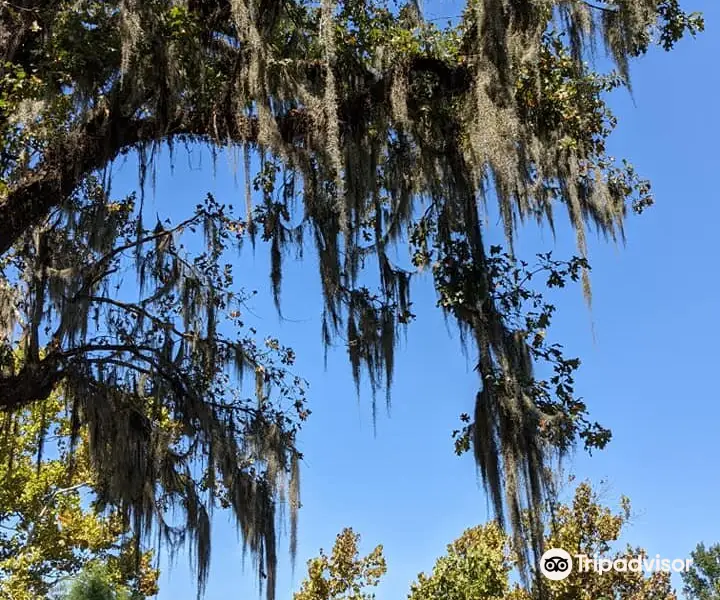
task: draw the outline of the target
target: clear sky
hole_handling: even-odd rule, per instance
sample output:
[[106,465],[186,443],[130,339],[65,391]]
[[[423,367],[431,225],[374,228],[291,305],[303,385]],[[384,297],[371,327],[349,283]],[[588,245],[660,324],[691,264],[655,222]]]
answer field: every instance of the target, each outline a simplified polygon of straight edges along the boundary
[[[576,384],[595,418],[613,430],[614,438],[608,449],[589,457],[580,451],[565,466],[580,479],[606,480],[607,501],[613,503],[622,494],[629,495],[638,514],[624,539],[663,557],[685,558],[699,541],[720,541],[717,500],[720,488],[715,461],[720,413],[717,373],[720,368],[717,267],[720,208],[716,182],[720,172],[718,98],[720,91],[720,4],[715,0],[685,0],[684,7],[705,12],[708,30],[695,41],[684,41],[669,55],[657,50],[633,66],[634,98],[619,92],[611,101],[621,123],[611,142],[614,155],[628,158],[653,182],[657,204],[640,216],[629,216],[625,248],[591,238],[590,251],[594,297],[592,312],[586,310],[579,287],[570,287],[557,297],[558,315],[550,334],[583,362]],[[240,283],[260,292],[252,307],[260,334],[274,334],[297,351],[297,372],[309,380],[312,415],[300,438],[304,455],[298,560],[294,576],[288,559],[286,537],[281,543],[278,599],[290,599],[305,573],[305,562],[322,547],[328,550],[342,527],[350,526],[363,535],[362,550],[384,543],[388,572],[377,592],[378,599],[402,599],[419,571],[431,569],[434,559],[466,528],[486,521],[490,513],[471,458],[454,456],[451,435],[461,412],[471,410],[478,382],[470,364],[461,356],[456,335],[444,325],[427,281],[415,290],[417,319],[398,355],[391,415],[380,413],[374,437],[368,389],[364,389],[358,402],[343,348],[330,354],[327,370],[323,368],[317,270],[312,260],[286,266],[283,309],[288,321],[279,323],[268,297],[267,254],[261,245],[254,259],[244,260]],[[174,176],[160,168],[154,202],[160,214],[179,222],[209,190],[221,201],[242,204],[242,186],[235,187],[222,159],[214,176],[206,159],[203,168],[189,169],[179,150]],[[244,571],[237,536],[223,513],[216,513],[207,600],[258,597],[250,561]],[[554,249],[560,258],[574,254],[573,235],[561,220],[557,239],[533,226],[521,232],[518,250],[523,256]],[[194,578],[183,555],[172,569],[163,563],[160,600],[195,598]],[[428,17],[459,15],[460,2],[428,2]],[[500,230],[493,220],[488,228],[498,240]]]

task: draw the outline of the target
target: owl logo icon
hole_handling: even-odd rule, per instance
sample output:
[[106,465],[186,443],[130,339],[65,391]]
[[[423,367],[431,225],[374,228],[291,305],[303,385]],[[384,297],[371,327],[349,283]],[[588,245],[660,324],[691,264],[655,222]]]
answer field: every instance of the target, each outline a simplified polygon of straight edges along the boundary
[[551,580],[556,581],[565,579],[572,572],[572,558],[570,554],[562,549],[554,548],[546,551],[542,556],[540,562],[540,569],[544,576]]

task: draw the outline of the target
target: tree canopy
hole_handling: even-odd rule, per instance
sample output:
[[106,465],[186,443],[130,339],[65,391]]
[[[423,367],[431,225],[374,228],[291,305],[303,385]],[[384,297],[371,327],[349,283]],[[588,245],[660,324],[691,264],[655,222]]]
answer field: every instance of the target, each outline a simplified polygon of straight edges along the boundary
[[[677,600],[668,572],[656,571],[647,576],[635,570],[602,572],[572,570],[565,580],[545,582],[540,597],[537,578],[526,587],[511,582],[510,575],[520,564],[513,540],[494,522],[467,530],[447,547],[446,554],[438,558],[430,574],[420,573],[409,589],[408,600],[535,600],[541,597],[550,600]],[[624,551],[617,551],[617,545],[630,518],[630,502],[622,497],[619,510],[613,510],[600,502],[600,495],[585,481],[577,487],[571,502],[546,507],[554,511],[557,517],[545,533],[547,546],[600,559],[626,559],[646,555],[645,550],[628,545]],[[359,556],[359,536],[347,528],[338,537],[327,570],[328,558],[323,554],[308,562],[308,577],[303,581],[301,591],[295,595],[295,600],[361,600],[370,596],[359,595],[364,587],[377,585],[386,568],[381,545],[365,558]],[[372,572],[373,578],[362,574]]]
[[[225,250],[245,239],[263,238],[272,255],[271,284],[279,308],[284,251],[312,241],[323,287],[324,341],[344,338],[357,382],[365,371],[373,390],[391,385],[398,329],[412,321],[410,278],[424,271],[433,277],[441,310],[455,322],[477,357],[479,380],[474,412],[458,434],[459,450],[472,448],[497,513],[537,554],[542,543],[540,506],[549,489],[547,463],[581,439],[590,447],[602,447],[609,433],[587,419],[586,406],[573,395],[572,374],[578,363],[544,338],[552,309],[525,286],[536,269],[515,259],[512,249],[517,223],[531,218],[553,227],[558,207],[566,210],[577,237],[578,257],[564,263],[538,258],[551,286],[581,276],[589,299],[586,235],[589,228],[620,239],[628,206],[639,211],[652,202],[649,183],[606,153],[606,140],[616,123],[606,103],[606,92],[629,85],[629,62],[657,43],[668,51],[686,33],[701,30],[702,18],[682,11],[677,0],[470,0],[456,24],[440,27],[424,20],[416,2],[397,6],[369,0],[182,0],[54,1],[18,0],[0,6],[0,350],[0,410],[13,413],[46,399],[62,383],[75,434],[85,427],[100,498],[117,507],[139,535],[158,531],[170,547],[193,541],[201,590],[210,558],[210,512],[214,503],[232,508],[272,599],[274,591],[277,505],[286,499],[293,524],[299,503],[297,429],[308,414],[302,380],[290,371],[295,355],[271,336],[260,342],[243,322],[243,293],[235,285]],[[195,143],[242,152],[246,193],[245,214],[237,217],[224,200],[207,197],[194,214],[149,226],[143,206],[145,184],[160,148]],[[111,186],[114,161],[131,152],[139,156],[138,195],[115,199]],[[483,219],[489,201],[498,202],[509,251],[486,247]],[[616,67],[609,73],[598,72],[586,61],[595,51],[606,52]],[[233,385],[244,371],[255,379],[255,398]],[[183,240],[202,229],[201,250],[192,255]],[[122,279],[132,265],[138,288],[128,293]],[[550,363],[548,380],[535,377],[534,364]],[[391,260],[391,249],[409,247],[404,263]],[[19,347],[24,358],[20,365],[10,358]],[[174,506],[184,518],[166,520]]]
[[[556,581],[544,580],[537,570],[526,586],[511,582],[510,575],[519,565],[517,547],[512,538],[503,533],[495,522],[466,530],[460,538],[448,546],[446,555],[438,559],[430,575],[420,574],[409,595],[409,600],[477,600],[481,599],[530,600],[545,598],[552,600],[589,600],[601,598],[607,600],[677,600],[676,595],[671,585],[669,572],[655,571],[649,575],[631,570],[600,573],[591,569],[580,571],[575,567],[564,580]],[[614,510],[601,502],[600,494],[585,481],[576,487],[572,500],[566,503],[552,503],[547,507],[554,516],[545,532],[545,548],[562,548],[572,555],[581,554],[598,559],[628,559],[648,555],[644,549],[627,545],[622,551],[617,548],[631,517],[630,502],[626,497],[621,498],[619,510]]]
[[308,561],[308,577],[302,582],[301,589],[293,595],[293,600],[372,600],[375,595],[365,590],[376,586],[387,570],[382,546],[378,546],[365,557],[359,556],[360,535],[349,528],[345,528],[336,538],[331,554],[327,555],[321,550],[318,557]]
[[718,600],[720,596],[720,544],[717,543],[707,547],[701,542],[691,554],[692,562],[691,568],[683,574],[683,590],[688,600]]
[[[153,555],[139,546],[129,527],[116,510],[104,511],[92,501],[96,476],[89,464],[85,431],[74,453],[69,453],[70,419],[57,393],[47,401],[2,418],[12,421],[7,426],[7,433],[0,437],[0,580],[0,600],[34,600],[48,597],[50,592],[76,575],[92,561],[102,561],[106,566],[107,575],[117,583],[135,591],[138,599],[156,594],[158,573],[153,567]],[[45,449],[40,441],[45,436],[48,440]]]
[[96,564],[89,566],[79,574],[68,588],[67,592],[61,596],[61,600],[141,600],[145,596],[140,595],[117,583],[114,579],[111,572],[105,567]]

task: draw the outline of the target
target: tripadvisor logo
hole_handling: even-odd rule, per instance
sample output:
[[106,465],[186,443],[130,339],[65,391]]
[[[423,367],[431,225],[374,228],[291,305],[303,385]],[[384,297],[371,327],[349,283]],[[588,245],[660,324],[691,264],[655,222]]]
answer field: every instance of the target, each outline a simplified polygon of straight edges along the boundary
[[[593,571],[601,574],[612,571],[623,572],[687,572],[691,567],[692,559],[669,559],[661,558],[659,554],[653,558],[642,556],[612,559],[608,558],[593,558],[583,554],[573,556],[577,561],[576,565],[578,572],[586,572]],[[563,549],[555,548],[545,551],[540,560],[540,569],[543,575],[550,580],[557,581],[565,579],[573,570],[573,557]]]
[[570,554],[562,549],[554,548],[546,551],[542,556],[540,562],[540,569],[544,576],[551,580],[556,581],[563,580],[569,575],[572,570],[572,558]]

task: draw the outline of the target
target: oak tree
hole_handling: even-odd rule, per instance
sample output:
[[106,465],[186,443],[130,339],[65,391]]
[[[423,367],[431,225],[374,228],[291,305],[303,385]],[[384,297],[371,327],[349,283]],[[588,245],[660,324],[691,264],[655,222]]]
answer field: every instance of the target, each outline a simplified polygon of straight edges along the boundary
[[[457,324],[477,358],[479,378],[475,409],[460,440],[470,442],[499,519],[511,521],[518,540],[528,539],[536,556],[542,543],[540,507],[549,490],[545,466],[581,438],[597,447],[607,440],[566,385],[575,365],[543,339],[548,310],[536,310],[517,280],[509,297],[498,278],[524,271],[511,252],[518,223],[529,218],[553,226],[558,208],[565,210],[577,238],[579,272],[589,298],[585,235],[591,225],[609,237],[620,238],[629,206],[639,211],[652,202],[650,187],[629,164],[608,156],[605,141],[617,122],[605,102],[606,92],[630,85],[629,62],[657,44],[668,50],[686,33],[703,29],[700,16],[683,12],[676,0],[470,0],[456,22],[443,28],[425,20],[416,2],[394,7],[379,0],[52,0],[16,0],[0,5],[0,350],[0,410],[13,413],[45,401],[62,382],[75,429],[88,427],[88,448],[102,498],[118,508],[139,535],[157,531],[172,548],[187,539],[195,545],[200,588],[206,580],[210,550],[210,509],[216,502],[230,507],[273,597],[276,559],[276,508],[286,491],[293,523],[298,503],[296,429],[307,414],[302,381],[289,371],[294,355],[272,337],[260,342],[243,323],[243,294],[234,282],[225,250],[237,240],[263,238],[272,257],[271,284],[279,306],[284,251],[313,243],[322,282],[323,335],[326,343],[345,338],[356,381],[364,370],[373,389],[391,384],[398,329],[411,321],[411,278],[424,271],[434,280],[440,309]],[[242,152],[246,182],[245,214],[237,217],[223,199],[207,198],[193,214],[148,226],[142,195],[159,149],[185,144]],[[110,184],[114,164],[129,152],[139,157],[138,197],[115,198]],[[509,263],[497,265],[485,243],[487,202],[497,202],[509,247]],[[616,67],[599,73],[586,60],[595,48],[606,51]],[[255,378],[255,399],[233,385],[243,371]],[[556,372],[546,381],[536,381],[532,365],[548,361]],[[205,231],[196,255],[181,240],[199,227]],[[132,266],[138,276],[137,290],[121,294],[123,276]],[[164,412],[178,425],[178,436],[167,436],[159,423]],[[165,516],[175,506],[185,518],[169,524]],[[397,246],[409,246],[406,260],[391,259]],[[17,366],[8,358],[19,346],[25,359]],[[520,515],[525,508],[533,515],[527,527]]]

